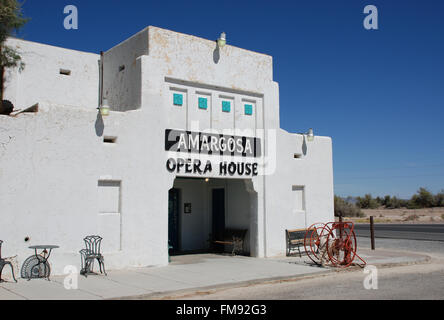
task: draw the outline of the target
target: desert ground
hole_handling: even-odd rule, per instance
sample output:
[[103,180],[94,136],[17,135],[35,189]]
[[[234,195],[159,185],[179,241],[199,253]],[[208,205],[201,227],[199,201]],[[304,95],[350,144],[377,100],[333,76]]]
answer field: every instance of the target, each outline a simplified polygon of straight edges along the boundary
[[411,209],[404,208],[394,209],[377,208],[379,209],[364,209],[362,210],[366,217],[358,218],[347,218],[347,220],[351,220],[356,223],[365,223],[369,221],[369,217],[373,215],[375,223],[428,223],[426,224],[435,223],[444,223],[444,207],[437,208]]

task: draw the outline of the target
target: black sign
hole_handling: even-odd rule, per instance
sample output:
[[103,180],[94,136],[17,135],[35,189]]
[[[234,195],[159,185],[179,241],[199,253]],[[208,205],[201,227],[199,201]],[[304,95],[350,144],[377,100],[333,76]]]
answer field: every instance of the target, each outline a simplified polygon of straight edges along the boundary
[[200,154],[233,156],[252,157],[256,158],[261,156],[260,138],[240,136],[229,136],[221,134],[216,134],[167,129],[165,131],[165,151],[196,153]]

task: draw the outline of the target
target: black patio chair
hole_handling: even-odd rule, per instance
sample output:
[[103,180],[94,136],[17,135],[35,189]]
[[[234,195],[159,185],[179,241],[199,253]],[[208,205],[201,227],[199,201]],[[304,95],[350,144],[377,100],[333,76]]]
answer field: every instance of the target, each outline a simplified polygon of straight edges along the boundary
[[15,282],[17,282],[16,278],[15,277],[13,267],[11,262],[6,260],[2,258],[1,253],[1,249],[3,242],[4,241],[0,240],[0,283],[5,281],[1,279],[2,272],[5,265],[9,265],[11,269],[12,275]]
[[98,236],[88,236],[83,239],[87,248],[80,250],[81,258],[81,262],[82,268],[80,274],[85,276],[86,278],[88,274],[94,274],[93,270],[93,266],[94,260],[97,260],[99,264],[100,272],[101,273],[107,274],[105,270],[104,258],[101,252],[101,245],[102,237]]

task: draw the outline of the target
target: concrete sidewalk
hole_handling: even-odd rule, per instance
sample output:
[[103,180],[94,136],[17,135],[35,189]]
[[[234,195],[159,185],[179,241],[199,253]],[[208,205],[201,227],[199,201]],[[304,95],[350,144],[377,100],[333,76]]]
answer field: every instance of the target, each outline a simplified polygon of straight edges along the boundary
[[[314,275],[331,272],[335,272],[336,269],[324,268],[311,265],[307,256],[297,257],[280,257],[263,259],[238,256],[234,257],[225,255],[205,254],[172,257],[171,265],[165,267],[149,268],[138,268],[108,272],[108,276],[94,275],[86,277],[78,276],[78,290],[65,290],[64,285],[64,276],[53,276],[50,281],[39,279],[29,281],[21,279],[17,282],[0,283],[0,299],[62,300],[91,299],[106,299],[143,296],[150,297],[181,291],[201,290],[206,288],[223,287],[282,279],[288,279]],[[372,251],[368,249],[360,249],[359,254],[368,264],[379,265],[422,263],[428,261],[428,256],[405,252],[382,250]],[[5,276],[9,272],[5,270]]]

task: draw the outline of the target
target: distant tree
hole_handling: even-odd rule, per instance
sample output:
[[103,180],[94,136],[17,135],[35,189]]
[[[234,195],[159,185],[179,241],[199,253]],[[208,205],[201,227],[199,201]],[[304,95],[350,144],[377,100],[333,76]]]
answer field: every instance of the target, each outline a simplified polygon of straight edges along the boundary
[[410,200],[400,199],[399,198],[400,207],[408,208],[409,206]]
[[356,197],[355,200],[357,201],[352,201],[353,197],[347,197],[344,201],[348,203],[354,204],[355,203],[358,208],[365,209],[373,209],[378,207],[383,206],[388,209],[405,208],[410,209],[414,209],[436,207],[444,207],[444,190],[434,195],[425,188],[420,188],[415,195],[413,195],[409,200],[404,199],[400,199],[395,196],[387,195],[383,197],[372,198],[371,194],[367,194],[363,197]]
[[386,208],[393,209],[399,208],[402,207],[402,200],[398,199],[395,195],[387,200],[385,204]]
[[435,199],[434,195],[425,188],[420,188],[417,192],[417,194],[413,195],[411,199],[410,200],[410,207],[413,208],[429,208],[434,206],[435,204]]
[[391,198],[390,195],[386,195],[383,200],[383,204],[385,207],[389,207],[390,202]]
[[8,47],[5,43],[8,36],[11,36],[14,32],[19,30],[29,19],[24,18],[22,12],[22,4],[15,0],[0,0],[0,115],[3,110],[3,99],[5,79],[5,69],[18,66],[23,70],[24,65],[18,52],[12,48]]
[[354,204],[346,201],[340,197],[335,195],[334,200],[334,213],[336,217],[340,216],[345,217],[363,217],[364,215],[360,208]]
[[379,207],[379,206],[378,202],[374,199],[372,198],[371,194],[366,194],[363,198],[361,197],[357,197],[357,206],[361,208],[362,209],[374,209]]
[[354,197],[350,196],[347,196],[345,199],[345,200],[347,203],[351,203],[354,204],[356,202]]
[[434,196],[435,200],[434,198],[435,206],[438,207],[444,207],[444,190],[440,190],[442,191],[438,193]]
[[375,198],[375,200],[378,204],[378,207],[381,206],[385,205],[384,204],[384,199],[378,196],[378,197]]

